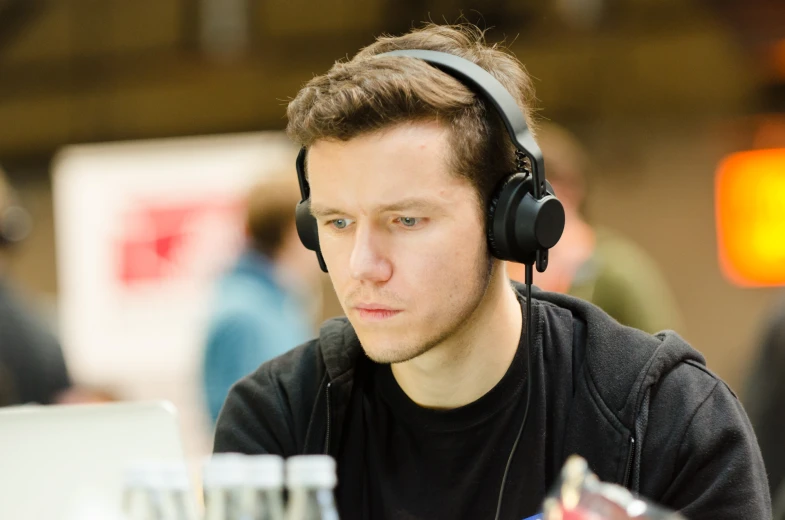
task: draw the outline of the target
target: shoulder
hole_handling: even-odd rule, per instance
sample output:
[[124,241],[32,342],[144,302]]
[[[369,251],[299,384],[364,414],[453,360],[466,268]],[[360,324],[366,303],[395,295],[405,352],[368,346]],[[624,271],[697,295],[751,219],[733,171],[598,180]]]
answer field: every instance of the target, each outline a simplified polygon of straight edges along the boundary
[[313,330],[306,314],[297,307],[289,304],[286,295],[270,290],[263,285],[258,287],[240,282],[222,286],[212,304],[209,326],[210,335],[242,330],[248,333],[282,336],[286,338],[296,338],[295,344],[304,342],[308,336],[303,336]]
[[643,270],[658,271],[655,263],[650,255],[640,246],[630,239],[616,232],[603,228],[598,228],[596,235],[596,253],[603,259],[613,258],[613,262],[606,262],[609,268],[617,266],[622,270],[632,271],[634,272]]
[[645,391],[672,370],[684,362],[691,361],[697,366],[705,365],[704,357],[673,331],[665,331],[655,335],[630,327],[622,325],[597,306],[585,301],[566,295],[537,291],[535,295],[541,318],[539,326],[543,328],[542,333],[558,341],[570,341],[572,349],[576,349],[574,358],[582,361],[574,369],[579,370],[582,377],[589,380],[592,391],[612,410],[618,411],[619,417],[627,425],[639,405]]
[[766,473],[754,433],[742,406],[731,389],[718,377],[704,367],[687,361],[666,374],[652,390],[647,429],[643,441],[640,469],[642,492],[673,508],[681,510],[690,517],[733,518],[771,518]]
[[673,300],[663,273],[652,256],[641,247],[627,238],[607,230],[598,230],[595,252],[591,262],[596,285],[595,292],[600,292],[599,296],[605,299],[616,299],[621,303],[652,306],[662,301],[672,304]]
[[285,297],[284,293],[269,281],[244,272],[230,272],[223,276],[216,284],[213,303],[215,312],[235,312],[246,309],[267,309],[274,308]]
[[346,319],[331,319],[322,325],[319,337],[303,344],[263,364],[253,373],[239,381],[232,388],[217,421],[214,447],[215,451],[234,451],[244,453],[272,453],[288,455],[300,453],[305,445],[312,418],[316,413],[327,382],[350,370],[356,361],[358,347],[354,347],[350,342],[355,336]]
[[[704,366],[691,361],[679,364],[660,378],[651,390],[650,418],[667,418],[667,436],[682,439],[690,427],[700,426],[696,423],[696,416],[701,409],[709,407],[718,402],[730,403],[737,402],[736,395],[720,378]],[[655,431],[666,424],[661,420],[650,421],[650,430]]]
[[270,453],[285,455],[297,454],[300,443],[304,440],[307,423],[318,393],[320,381],[326,374],[319,351],[319,339],[314,339],[263,364],[253,373],[243,378],[232,387],[217,420],[214,447],[215,452]]

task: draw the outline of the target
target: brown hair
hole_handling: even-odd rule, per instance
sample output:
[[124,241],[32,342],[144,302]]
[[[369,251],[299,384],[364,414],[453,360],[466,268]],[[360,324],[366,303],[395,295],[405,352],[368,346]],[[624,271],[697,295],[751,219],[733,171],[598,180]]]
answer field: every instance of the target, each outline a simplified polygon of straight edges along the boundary
[[250,191],[246,200],[247,208],[246,225],[251,245],[259,252],[269,257],[275,257],[283,243],[286,233],[294,224],[296,203],[300,200],[298,186],[293,172],[287,172],[287,175],[279,174],[259,181]]
[[481,202],[486,202],[500,179],[512,172],[515,164],[514,148],[503,124],[492,108],[459,81],[418,59],[394,57],[379,57],[375,55],[398,49],[421,49],[447,52],[467,59],[482,67],[498,79],[517,101],[531,128],[534,96],[534,90],[530,77],[517,59],[496,45],[486,45],[483,31],[472,25],[444,26],[429,24],[401,36],[383,36],[359,52],[349,61],[335,63],[328,72],[309,81],[289,104],[287,112],[289,121],[287,132],[294,141],[306,147],[319,140],[335,139],[344,141],[400,123],[422,120],[437,120],[449,128],[452,153],[449,166],[457,174],[468,179],[477,189]]

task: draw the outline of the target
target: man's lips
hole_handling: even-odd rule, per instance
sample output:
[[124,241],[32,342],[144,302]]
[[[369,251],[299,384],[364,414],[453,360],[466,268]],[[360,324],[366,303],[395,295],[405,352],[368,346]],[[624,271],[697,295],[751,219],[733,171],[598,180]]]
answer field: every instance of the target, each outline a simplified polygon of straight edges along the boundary
[[376,304],[359,304],[352,307],[361,318],[367,320],[375,320],[375,321],[388,319],[402,312],[400,309],[395,309],[387,306]]

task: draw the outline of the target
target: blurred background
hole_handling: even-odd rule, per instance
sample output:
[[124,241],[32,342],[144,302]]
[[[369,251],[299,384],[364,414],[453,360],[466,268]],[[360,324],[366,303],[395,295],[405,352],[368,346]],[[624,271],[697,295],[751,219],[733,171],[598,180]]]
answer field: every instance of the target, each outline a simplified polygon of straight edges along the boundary
[[[293,175],[294,151],[283,136],[286,103],[304,82],[372,41],[380,33],[401,33],[423,22],[472,22],[488,29],[488,41],[505,43],[534,75],[541,119],[570,130],[584,146],[588,158],[585,215],[590,224],[614,229],[644,251],[660,271],[678,309],[678,331],[708,358],[708,365],[742,396],[761,350],[766,324],[785,283],[785,162],[779,149],[785,149],[785,5],[777,0],[537,0],[197,0],[0,0],[0,161],[15,192],[14,202],[29,215],[29,229],[14,247],[2,249],[2,277],[23,297],[29,310],[60,342],[74,389],[65,400],[169,398],[179,406],[191,453],[209,451],[211,426],[203,358],[215,313],[216,285],[242,251],[248,233],[246,196],[250,187],[265,175]],[[315,277],[306,319],[315,324],[341,312],[325,277]],[[770,156],[737,154],[769,149]]]

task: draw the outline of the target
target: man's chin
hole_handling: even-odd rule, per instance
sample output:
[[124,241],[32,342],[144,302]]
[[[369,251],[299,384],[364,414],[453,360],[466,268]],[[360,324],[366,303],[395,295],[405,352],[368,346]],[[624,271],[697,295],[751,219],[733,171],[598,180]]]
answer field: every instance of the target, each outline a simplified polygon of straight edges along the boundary
[[400,342],[391,341],[389,338],[382,341],[369,339],[364,340],[360,336],[360,341],[367,357],[376,363],[383,364],[392,364],[405,362],[418,357],[430,348],[426,345],[408,345],[402,346]]

